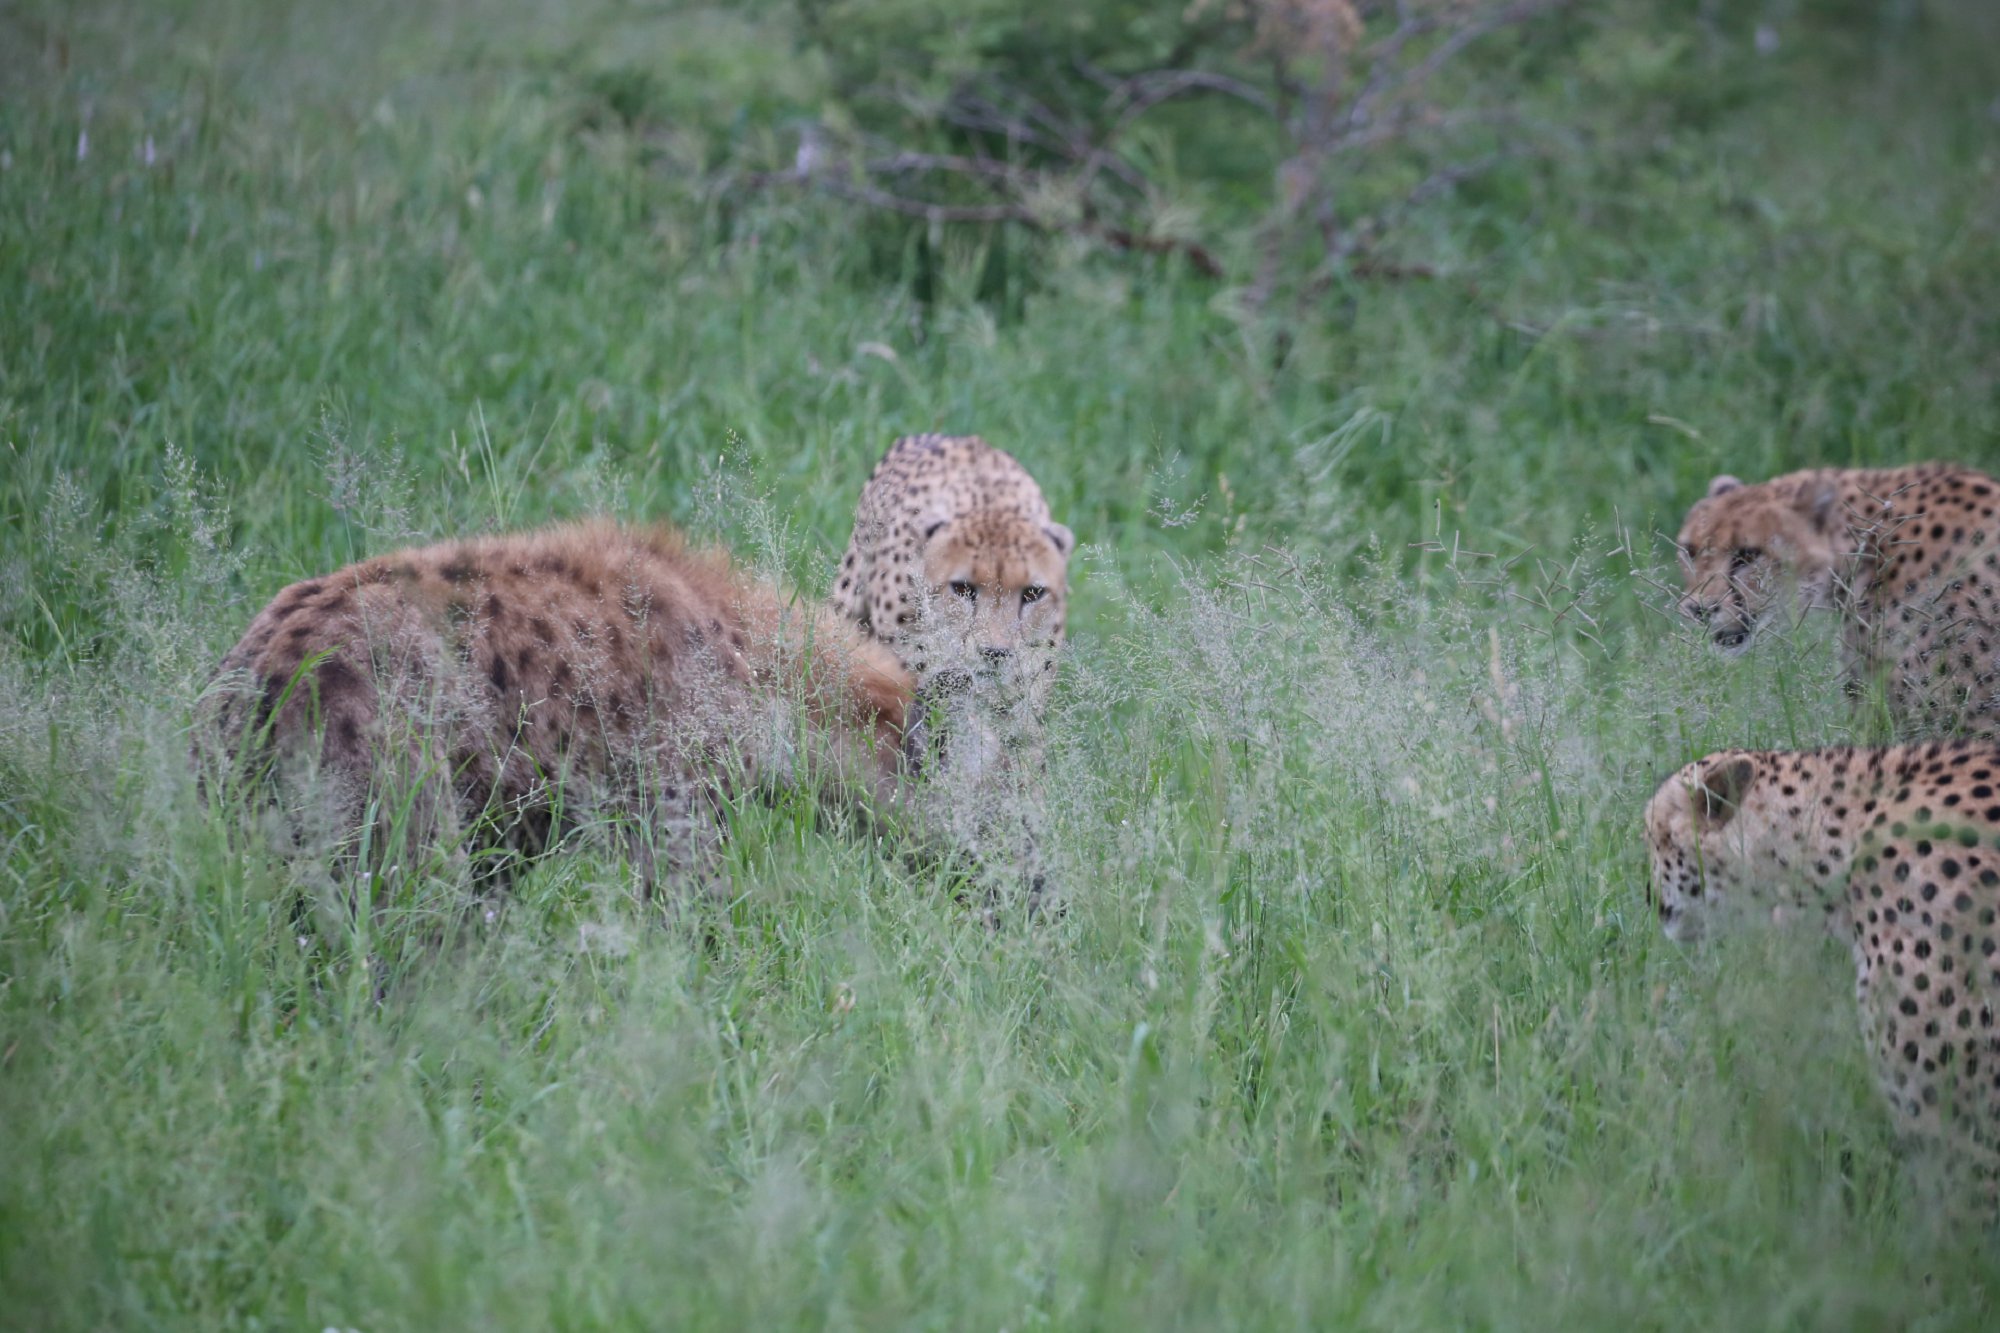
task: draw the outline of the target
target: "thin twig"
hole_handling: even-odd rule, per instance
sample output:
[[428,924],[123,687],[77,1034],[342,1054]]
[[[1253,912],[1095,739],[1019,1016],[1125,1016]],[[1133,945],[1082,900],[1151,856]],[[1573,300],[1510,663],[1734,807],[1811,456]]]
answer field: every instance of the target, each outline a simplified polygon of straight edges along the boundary
[[1046,233],[1062,233],[1090,237],[1120,249],[1153,254],[1182,256],[1202,276],[1220,278],[1226,269],[1210,249],[1189,239],[1142,234],[1129,228],[1082,219],[1065,222],[1037,213],[1021,203],[949,204],[905,196],[826,173],[784,172],[746,174],[739,182],[745,188],[789,186],[809,188],[856,203],[933,223],[1013,223]]

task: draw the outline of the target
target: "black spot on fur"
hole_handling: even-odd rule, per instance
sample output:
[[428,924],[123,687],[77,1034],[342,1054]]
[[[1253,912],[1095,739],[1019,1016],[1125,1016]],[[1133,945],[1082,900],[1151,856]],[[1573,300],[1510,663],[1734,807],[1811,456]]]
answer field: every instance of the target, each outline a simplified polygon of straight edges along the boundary
[[320,663],[315,673],[321,698],[331,700],[355,693],[364,688],[364,684],[360,676],[346,660],[338,656],[333,656]]

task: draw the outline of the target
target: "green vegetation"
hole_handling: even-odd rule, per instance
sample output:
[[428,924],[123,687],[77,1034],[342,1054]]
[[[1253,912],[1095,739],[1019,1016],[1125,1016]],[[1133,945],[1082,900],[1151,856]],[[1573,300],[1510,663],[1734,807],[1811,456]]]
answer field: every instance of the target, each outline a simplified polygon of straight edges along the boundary
[[[1062,39],[1060,6],[978,6],[985,36],[934,26],[931,4],[440,6],[26,2],[0,15],[0,1325],[29,1328],[1171,1327],[1991,1327],[1991,1237],[1955,1232],[1904,1176],[1862,1063],[1844,951],[1812,933],[1755,932],[1689,952],[1661,939],[1644,900],[1638,808],[1661,774],[1710,747],[1849,739],[1823,634],[1724,664],[1668,617],[1666,531],[1713,473],[1944,457],[2000,465],[2000,20],[1978,0],[1683,5],[1615,0],[1509,35],[1465,67],[1551,128],[1528,152],[1431,199],[1303,301],[1246,306],[1262,158],[1183,112],[1145,143],[1227,273],[1058,232],[916,224],[743,176],[788,162],[801,117],[836,117],[876,50],[811,32],[843,17],[950,69]],[[663,917],[634,899],[630,868],[590,848],[547,859],[491,905],[446,876],[409,873],[347,937],[301,941],[284,869],[192,789],[188,707],[249,616],[285,581],[412,539],[600,512],[674,520],[819,593],[872,460],[898,432],[975,430],[1021,457],[1082,542],[1053,766],[1066,916],[987,929],[930,874],[791,803],[740,810],[727,856],[736,903]],[[1358,161],[1353,199],[1406,186],[1394,149]]]

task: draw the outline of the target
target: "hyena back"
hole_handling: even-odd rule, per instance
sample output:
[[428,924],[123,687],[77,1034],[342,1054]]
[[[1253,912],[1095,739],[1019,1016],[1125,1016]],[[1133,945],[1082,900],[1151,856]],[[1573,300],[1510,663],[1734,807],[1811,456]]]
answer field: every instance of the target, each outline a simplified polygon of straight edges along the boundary
[[569,827],[608,815],[644,833],[642,851],[696,864],[716,831],[714,803],[733,789],[809,778],[837,800],[865,806],[895,799],[913,685],[892,654],[837,619],[733,569],[722,554],[692,550],[672,531],[590,523],[522,534],[453,541],[378,557],[287,587],[255,617],[205,697],[195,743],[205,780],[253,778],[286,805],[285,822],[298,852],[354,855],[365,840],[462,848],[485,842],[537,854]]

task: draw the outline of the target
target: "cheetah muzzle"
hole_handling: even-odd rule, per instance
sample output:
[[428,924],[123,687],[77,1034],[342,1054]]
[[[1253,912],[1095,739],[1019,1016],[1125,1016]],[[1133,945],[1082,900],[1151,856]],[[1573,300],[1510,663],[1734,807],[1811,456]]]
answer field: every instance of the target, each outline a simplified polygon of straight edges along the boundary
[[1903,735],[2000,734],[2000,481],[1972,469],[1936,463],[1891,469],[1823,469],[1793,473],[1754,485],[1720,475],[1688,514],[1676,542],[1685,582],[1679,610],[1727,657],[1749,652],[1760,636],[1792,614],[1828,609],[1839,616],[1846,691],[1857,698],[1883,687],[1894,727]]

